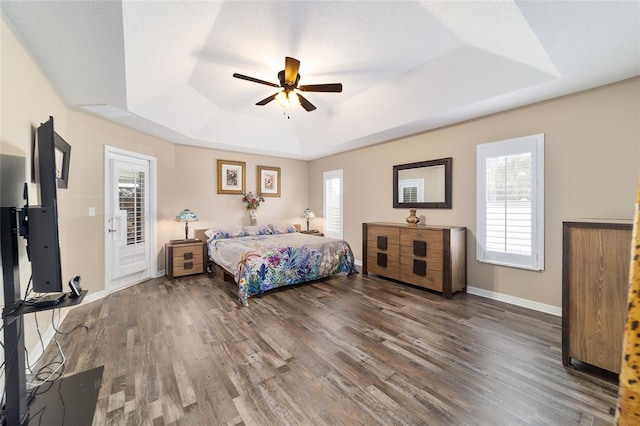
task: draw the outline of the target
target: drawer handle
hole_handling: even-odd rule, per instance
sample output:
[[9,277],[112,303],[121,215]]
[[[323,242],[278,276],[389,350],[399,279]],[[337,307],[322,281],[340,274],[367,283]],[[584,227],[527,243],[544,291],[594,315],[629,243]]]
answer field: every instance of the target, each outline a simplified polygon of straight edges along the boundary
[[377,248],[380,250],[387,250],[387,237],[385,236],[377,236]]
[[193,262],[187,262],[185,263],[184,264],[184,269],[193,269]]
[[426,276],[426,262],[422,260],[414,259],[413,262],[413,274],[422,276]]
[[422,257],[426,256],[427,246],[426,241],[413,240],[413,252],[414,256],[422,256]]
[[377,253],[377,265],[383,267],[387,268],[387,254],[385,253]]
[[193,253],[191,252],[187,252],[189,253],[184,253],[184,259],[193,259]]

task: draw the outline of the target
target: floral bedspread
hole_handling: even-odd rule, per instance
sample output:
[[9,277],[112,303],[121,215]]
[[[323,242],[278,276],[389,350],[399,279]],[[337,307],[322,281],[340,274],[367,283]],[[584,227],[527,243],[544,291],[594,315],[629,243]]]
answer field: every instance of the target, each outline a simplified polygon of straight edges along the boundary
[[242,305],[247,306],[249,297],[276,288],[310,281],[331,276],[340,273],[357,273],[351,248],[346,241],[298,233],[252,236],[233,238],[208,240],[209,254],[214,262],[232,274],[238,286],[238,296]]

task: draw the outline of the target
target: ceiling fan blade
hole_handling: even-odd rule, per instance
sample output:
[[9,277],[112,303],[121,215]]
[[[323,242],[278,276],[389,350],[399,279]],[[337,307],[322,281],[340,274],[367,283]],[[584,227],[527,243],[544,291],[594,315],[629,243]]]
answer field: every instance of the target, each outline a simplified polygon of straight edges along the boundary
[[256,105],[263,106],[272,101],[275,99],[278,93],[276,93],[256,103]]
[[294,85],[297,83],[297,79],[300,63],[297,59],[289,57],[285,57],[285,82],[289,85]]
[[262,80],[248,76],[237,73],[233,73],[233,77],[253,82],[270,86],[278,88],[279,87],[281,87],[277,84],[273,83]]
[[315,92],[342,92],[342,83],[333,83],[331,84],[327,84],[305,85],[301,85],[298,89],[302,91]]
[[300,101],[301,106],[307,111],[309,112],[315,110],[316,108],[313,104],[306,99],[306,98],[299,94],[297,94],[298,97]]

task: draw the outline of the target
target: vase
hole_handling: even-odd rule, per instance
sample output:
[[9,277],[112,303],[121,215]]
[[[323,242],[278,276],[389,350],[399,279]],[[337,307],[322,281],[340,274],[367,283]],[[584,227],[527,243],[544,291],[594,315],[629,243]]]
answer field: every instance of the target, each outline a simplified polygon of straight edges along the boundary
[[255,209],[249,209],[249,213],[250,219],[251,224],[256,224],[257,222],[257,210]]
[[419,223],[420,219],[420,218],[416,216],[416,209],[410,209],[410,215],[406,218],[406,222],[410,225],[416,225]]

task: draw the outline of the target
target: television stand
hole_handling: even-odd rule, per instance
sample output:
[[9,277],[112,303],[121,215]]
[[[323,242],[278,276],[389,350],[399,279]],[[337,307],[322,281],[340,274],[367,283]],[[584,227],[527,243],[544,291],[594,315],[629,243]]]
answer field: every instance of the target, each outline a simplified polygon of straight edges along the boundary
[[[13,207],[0,207],[0,229],[2,236],[0,243],[5,308],[2,313],[4,333],[5,387],[6,391],[4,424],[8,426],[34,424],[58,424],[91,425],[102,376],[103,367],[60,379],[35,389],[35,398],[29,407],[29,397],[26,388],[24,329],[23,314],[71,306],[80,303],[86,294],[86,289],[76,298],[67,297],[57,305],[39,308],[27,305],[20,299],[20,273],[19,269],[17,208]],[[60,418],[60,422],[53,421]]]

